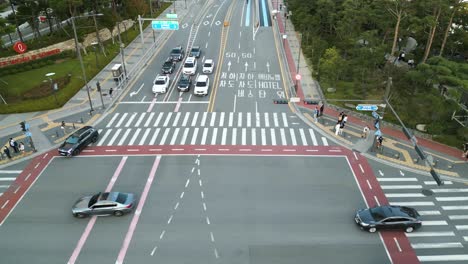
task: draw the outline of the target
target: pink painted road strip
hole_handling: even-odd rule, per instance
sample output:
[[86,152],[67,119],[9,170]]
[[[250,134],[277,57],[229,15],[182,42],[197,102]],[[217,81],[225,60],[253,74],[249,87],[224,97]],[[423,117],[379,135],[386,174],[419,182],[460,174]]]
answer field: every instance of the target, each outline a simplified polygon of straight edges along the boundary
[[148,194],[155,176],[156,172],[160,162],[161,157],[160,155],[156,157],[149,175],[141,197],[133,217],[121,248],[117,259],[115,263],[118,264],[122,264],[126,255],[127,251],[137,225],[143,207]]
[[151,112],[157,100],[157,99],[156,95],[153,99],[146,112]]
[[[88,223],[81,237],[68,262],[66,263],[70,264],[74,264],[76,261],[80,252],[84,245],[97,219],[97,216],[93,216]],[[111,190],[122,170],[124,165],[128,158],[127,156],[124,156],[120,162],[117,168],[106,189],[105,188],[105,192],[110,192]]]
[[182,99],[182,97],[180,97],[176,105],[174,112],[178,112],[181,105]]

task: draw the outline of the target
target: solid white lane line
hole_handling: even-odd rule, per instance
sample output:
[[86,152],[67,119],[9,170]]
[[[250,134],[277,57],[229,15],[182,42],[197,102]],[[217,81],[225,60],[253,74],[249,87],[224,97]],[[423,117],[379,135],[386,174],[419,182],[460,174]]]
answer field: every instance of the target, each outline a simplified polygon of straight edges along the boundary
[[277,144],[276,140],[275,129],[273,128],[270,129],[271,139],[271,144],[274,146],[278,145]]
[[457,189],[431,189],[432,192],[437,193],[453,193],[464,192],[468,192],[468,188],[461,188]]
[[290,134],[292,142],[292,145],[295,146],[297,145],[297,142],[295,132],[293,128],[290,128]]
[[216,116],[216,112],[212,112],[210,121],[210,125],[212,128],[215,124]]
[[125,133],[124,134],[120,140],[117,145],[119,146],[123,145],[124,142],[127,137],[131,131],[133,129],[126,129]]
[[228,126],[231,127],[233,126],[233,114],[235,113],[231,112],[229,114]]
[[[170,145],[174,145],[176,141],[178,134],[180,130],[180,128],[175,128],[175,130],[171,139],[170,144]],[[179,111],[178,113],[180,113]]]
[[459,230],[468,230],[468,225],[455,225],[456,229]]
[[457,242],[448,242],[444,243],[412,243],[411,245],[413,249],[423,249],[442,248],[463,248],[463,246],[461,243]]
[[466,255],[458,254],[460,255],[439,255],[421,256],[417,256],[419,261],[423,262],[436,261],[445,261],[443,262],[450,261],[461,261],[468,260],[468,255],[464,254]]
[[115,113],[111,120],[110,121],[106,126],[106,128],[107,128],[111,127],[113,123],[117,118],[119,115],[119,113]]
[[0,178],[0,181],[13,181],[17,179],[13,177],[6,177],[4,178]]
[[442,209],[447,210],[468,210],[468,206],[442,206]]
[[422,221],[422,225],[425,226],[433,226],[448,225],[448,223],[447,222],[442,220],[440,221],[430,221],[424,220],[426,221]]
[[169,112],[167,115],[165,120],[162,126],[165,127],[167,127],[170,121],[173,114],[173,112]]
[[192,127],[195,126],[199,115],[199,112],[195,112],[192,120],[191,125]]
[[439,231],[435,232],[422,232],[406,233],[406,236],[409,237],[432,237],[449,236],[455,236],[454,232],[450,231]]
[[318,146],[318,143],[316,138],[315,133],[313,129],[309,129],[309,133],[311,137],[313,146]]
[[439,201],[468,201],[468,197],[460,196],[456,197],[436,197],[436,200]]
[[227,132],[227,128],[223,128],[222,136],[221,145],[226,145]]
[[255,114],[256,118],[256,127],[260,127],[260,113],[256,112]]
[[419,198],[426,197],[421,193],[389,193],[385,195],[387,196],[385,197],[390,198],[395,198],[412,197],[421,197]]
[[400,181],[409,182],[418,181],[417,178],[378,178],[376,179],[380,182],[389,182]]
[[247,115],[247,127],[251,127],[251,112],[248,112]]
[[149,145],[154,145],[156,139],[161,129],[159,128],[157,128],[155,132],[152,136],[151,141],[150,139]]
[[251,136],[252,138],[251,142],[252,140],[252,145],[256,145],[256,128],[252,128],[251,131]]
[[[437,185],[437,182],[433,181],[424,181],[424,184],[427,185]],[[444,183],[444,185],[451,185],[454,183],[451,181],[443,181]]]
[[236,145],[237,132],[237,128],[233,128],[232,133],[232,138],[231,145]]
[[221,112],[219,123],[219,126],[222,127],[223,127],[224,124],[225,112]]
[[201,123],[200,126],[203,127],[205,126],[207,117],[207,112],[203,112],[202,117]]
[[151,122],[151,121],[155,114],[154,112],[151,112],[147,120],[144,125],[144,127],[148,127],[150,122]]
[[436,210],[420,211],[418,209],[418,213],[421,215],[441,215],[440,211]]
[[218,128],[215,128],[214,127],[212,136],[211,141],[211,145],[216,145],[216,141],[217,137]]
[[203,130],[202,139],[200,144],[203,145],[207,144],[206,143],[207,136],[208,132],[208,128],[204,128]]
[[301,127],[299,130],[301,139],[303,144],[301,145],[306,146],[308,145],[308,144],[304,131]]
[[468,215],[450,215],[448,216],[450,220],[468,220]]
[[382,185],[381,188],[385,190],[392,189],[420,189],[423,187],[420,185]]
[[242,128],[241,139],[241,145],[246,145],[246,136],[247,138],[246,133],[246,128]]
[[279,127],[278,113],[277,115],[276,111],[274,114],[273,112],[273,117],[274,125],[275,127]]
[[266,133],[265,128],[261,128],[261,143],[264,147],[266,144]]
[[181,115],[181,112],[177,112],[174,120],[172,125],[173,127],[177,126],[179,120]]
[[283,123],[284,127],[288,127],[288,123],[286,113],[282,113],[282,115]]
[[134,133],[132,138],[131,139],[131,140],[128,145],[134,145],[134,143],[139,134],[141,130],[141,128],[137,128],[136,132]]
[[269,127],[270,126],[269,121],[269,113],[267,112],[264,113],[265,123],[265,127]]
[[186,141],[189,131],[190,128],[186,127],[183,134],[182,139],[180,143],[182,145],[184,145]]
[[286,145],[287,145],[287,143],[285,133],[284,128],[280,128],[280,132],[281,140],[283,146]]
[[143,112],[139,117],[135,125],[135,127],[138,127],[141,123],[146,115],[146,112]]
[[237,125],[238,127],[242,127],[242,115],[243,117],[242,112],[238,112],[238,118],[237,122],[238,120]]
[[163,112],[161,112],[157,115],[159,116],[157,117],[153,126],[156,127],[158,127],[160,122],[161,121],[163,116]]
[[125,127],[129,127],[135,118],[137,114],[138,113],[133,113],[125,125]]
[[322,141],[324,146],[328,146],[329,145],[326,137],[321,137]]
[[120,127],[122,123],[123,123],[125,119],[128,114],[129,113],[124,113],[120,119],[119,120],[117,124],[116,123],[116,127]]
[[105,141],[110,134],[112,130],[113,129],[108,129],[104,135],[99,141],[97,145],[98,146],[102,146]]
[[190,112],[186,112],[182,123],[182,127],[183,127],[187,126],[187,122],[188,122],[190,116]]
[[150,132],[151,128],[146,128],[146,130],[138,145],[143,145]]
[[171,129],[170,128],[166,128],[163,135],[161,140],[159,144],[160,145],[164,145]]
[[191,145],[195,145],[199,129],[200,128],[196,127],[192,136],[191,143]]
[[0,173],[5,174],[18,174],[22,172],[22,170],[0,170]]
[[434,203],[430,201],[428,202],[393,202],[389,203],[392,205],[407,206],[434,206]]

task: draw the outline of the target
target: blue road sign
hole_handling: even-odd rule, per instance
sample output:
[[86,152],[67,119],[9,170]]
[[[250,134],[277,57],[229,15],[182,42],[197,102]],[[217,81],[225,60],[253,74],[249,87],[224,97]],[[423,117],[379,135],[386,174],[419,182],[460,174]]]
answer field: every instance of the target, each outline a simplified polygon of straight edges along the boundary
[[179,30],[179,22],[177,21],[172,21],[154,20],[156,21],[152,21],[152,28],[155,30]]
[[378,110],[378,106],[376,105],[360,104],[356,106],[356,110],[361,111],[374,111]]

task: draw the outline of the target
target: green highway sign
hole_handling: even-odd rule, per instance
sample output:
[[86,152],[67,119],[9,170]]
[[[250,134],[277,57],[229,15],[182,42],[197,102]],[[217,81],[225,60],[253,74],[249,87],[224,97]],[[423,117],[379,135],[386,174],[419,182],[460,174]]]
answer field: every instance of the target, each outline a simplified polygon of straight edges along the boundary
[[177,14],[166,14],[166,18],[173,19],[177,19]]

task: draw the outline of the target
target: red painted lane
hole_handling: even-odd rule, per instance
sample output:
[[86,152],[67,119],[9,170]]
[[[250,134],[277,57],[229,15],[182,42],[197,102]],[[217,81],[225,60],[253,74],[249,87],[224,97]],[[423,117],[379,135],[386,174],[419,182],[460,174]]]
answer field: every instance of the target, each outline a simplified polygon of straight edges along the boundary
[[3,194],[0,198],[0,226],[2,225],[10,213],[15,207],[36,180],[47,166],[56,151],[54,150],[40,155],[36,157],[31,161],[10,186]]

